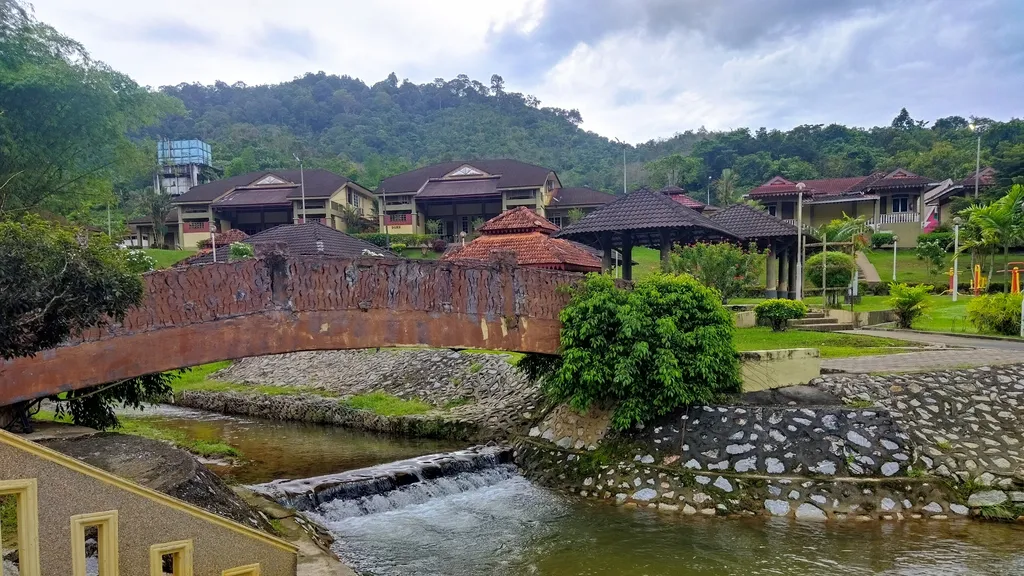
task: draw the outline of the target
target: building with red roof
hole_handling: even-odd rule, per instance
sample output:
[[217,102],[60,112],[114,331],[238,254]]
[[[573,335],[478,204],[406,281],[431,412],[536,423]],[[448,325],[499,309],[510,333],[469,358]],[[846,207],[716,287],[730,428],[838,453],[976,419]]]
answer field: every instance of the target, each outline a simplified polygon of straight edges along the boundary
[[441,257],[442,261],[490,261],[493,252],[509,251],[514,253],[519,266],[583,272],[600,272],[602,264],[599,257],[582,245],[563,239],[551,238],[560,228],[524,205],[501,213],[484,223],[477,231],[482,235],[465,245],[454,245]]

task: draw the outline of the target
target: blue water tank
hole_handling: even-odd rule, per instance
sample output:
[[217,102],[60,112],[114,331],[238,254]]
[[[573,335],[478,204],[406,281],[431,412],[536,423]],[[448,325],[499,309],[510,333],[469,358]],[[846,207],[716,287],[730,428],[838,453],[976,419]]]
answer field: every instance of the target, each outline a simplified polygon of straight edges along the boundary
[[177,140],[171,141],[163,140],[158,142],[158,163],[162,165],[184,165],[191,164],[212,165],[212,155],[210,145],[200,140]]

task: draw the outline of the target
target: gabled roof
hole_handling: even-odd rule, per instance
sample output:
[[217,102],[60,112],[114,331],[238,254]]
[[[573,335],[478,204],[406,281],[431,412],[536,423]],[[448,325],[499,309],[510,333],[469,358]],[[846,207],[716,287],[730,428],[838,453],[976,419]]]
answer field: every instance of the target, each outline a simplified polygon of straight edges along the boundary
[[669,185],[657,191],[666,195],[674,201],[682,205],[697,211],[703,211],[707,205],[687,195],[686,189],[677,186]]
[[560,228],[523,205],[514,209],[508,210],[484,223],[477,231],[490,235],[529,232],[541,232],[550,234],[557,232]]
[[[978,183],[979,187],[985,187],[995,185],[997,172],[993,167],[983,167],[978,173]],[[973,188],[975,184],[975,173],[971,173],[969,176],[955,183],[962,186]]]
[[796,194],[802,189],[807,196],[848,193],[859,191],[867,181],[874,176],[863,176],[843,178],[805,180],[798,182],[789,181],[781,176],[777,176],[750,191],[749,196],[755,198]]
[[920,176],[902,168],[899,168],[875,180],[864,186],[863,189],[870,191],[881,189],[902,188],[918,188],[932,186],[940,181],[932,178]]
[[423,184],[416,195],[416,199],[471,197],[479,197],[495,195],[500,195],[497,186],[498,178],[489,176],[480,178],[438,179],[431,179]]
[[577,206],[597,206],[607,204],[615,200],[618,196],[586,187],[572,187],[568,188],[556,188],[549,206],[551,208],[569,208]]
[[562,229],[555,237],[578,238],[602,233],[629,230],[647,230],[663,228],[676,229],[689,229],[703,233],[737,239],[738,236],[701,214],[674,201],[665,195],[645,188],[641,188],[606,205],[585,216],[582,220]]
[[488,261],[493,251],[511,251],[515,253],[517,265],[588,272],[601,270],[601,259],[580,245],[567,240],[552,238],[547,234],[542,232],[517,233],[482,235],[464,246],[455,245],[440,258],[445,261]]
[[286,187],[236,188],[211,203],[212,205],[220,207],[259,206],[289,206],[293,203],[289,196],[293,189],[290,185]]
[[746,204],[735,204],[709,216],[710,219],[747,240],[788,237],[794,237],[798,235],[797,227],[767,213]]
[[548,176],[553,170],[532,164],[510,159],[495,159],[491,160],[465,160],[439,163],[416,169],[384,179],[376,191],[378,195],[383,193],[392,194],[414,194],[430,179],[439,179],[452,172],[466,166],[475,168],[487,174],[499,176],[497,188],[516,188],[539,187],[544,185]]
[[[318,255],[349,258],[361,257],[364,249],[393,259],[398,256],[380,247],[324,225],[317,222],[304,223],[276,226],[245,238],[242,242],[253,245],[264,242],[280,242],[287,245],[289,255],[312,256]],[[205,250],[181,263],[188,265],[214,262],[211,250]],[[228,261],[230,253],[230,247],[226,245],[217,247],[217,261]]]
[[[234,188],[249,186],[269,176],[275,176],[295,186],[289,193],[288,198],[301,198],[302,191],[299,187],[300,182],[304,177],[305,189],[305,197],[310,198],[326,198],[351,181],[345,177],[323,169],[307,169],[301,176],[299,170],[283,170],[251,172],[196,186],[175,199],[176,204],[195,202],[209,202],[217,199]],[[269,185],[281,187],[280,183]]]

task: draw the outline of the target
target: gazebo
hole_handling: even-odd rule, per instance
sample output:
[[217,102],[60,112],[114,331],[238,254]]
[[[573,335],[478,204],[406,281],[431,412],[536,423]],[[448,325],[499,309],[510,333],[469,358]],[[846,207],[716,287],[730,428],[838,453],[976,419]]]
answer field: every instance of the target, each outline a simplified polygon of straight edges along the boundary
[[689,243],[696,241],[741,241],[743,238],[707,217],[671,199],[668,195],[642,188],[606,205],[587,215],[579,221],[562,229],[554,237],[568,239],[602,250],[602,267],[605,271],[611,268],[612,252],[617,249],[621,251],[623,261],[622,278],[632,280],[632,247],[637,245],[660,249],[662,262],[668,262],[672,244],[679,242]]
[[795,299],[797,287],[798,231],[797,227],[765,212],[746,204],[736,204],[709,216],[714,222],[740,236],[747,242],[756,244],[759,248],[768,250],[766,261],[766,297]]

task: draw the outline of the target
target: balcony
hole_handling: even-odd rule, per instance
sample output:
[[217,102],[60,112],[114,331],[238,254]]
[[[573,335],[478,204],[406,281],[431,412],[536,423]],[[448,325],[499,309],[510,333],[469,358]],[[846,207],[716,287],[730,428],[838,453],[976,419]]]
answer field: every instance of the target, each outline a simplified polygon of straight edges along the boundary
[[885,224],[915,223],[920,221],[920,214],[917,212],[896,212],[898,213],[883,214],[879,215],[879,224]]
[[385,215],[384,220],[386,225],[412,225],[414,220],[412,214],[400,214],[398,215]]

